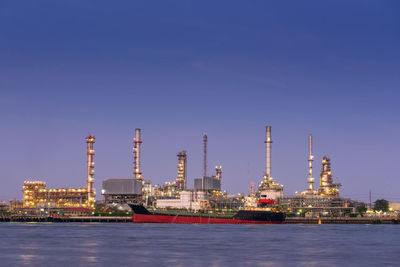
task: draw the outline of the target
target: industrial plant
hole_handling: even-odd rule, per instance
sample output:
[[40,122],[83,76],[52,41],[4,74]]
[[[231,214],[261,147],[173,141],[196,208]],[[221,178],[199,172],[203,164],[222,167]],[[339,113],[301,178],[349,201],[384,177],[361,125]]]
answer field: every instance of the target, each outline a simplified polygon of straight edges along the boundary
[[89,210],[94,209],[95,199],[96,194],[93,187],[94,179],[94,154],[95,154],[93,146],[95,142],[95,137],[90,135],[86,137],[87,149],[87,174],[86,187],[76,188],[64,188],[50,189],[46,188],[46,183],[42,181],[25,181],[23,187],[23,208],[33,213],[46,210],[46,212],[57,211],[73,208],[81,208]]
[[283,185],[276,182],[271,173],[271,147],[272,143],[271,126],[265,126],[265,171],[260,183],[255,190],[253,186],[250,195],[230,195],[221,190],[222,186],[222,166],[215,166],[215,175],[207,175],[207,152],[208,138],[207,134],[203,134],[203,172],[201,178],[194,178],[194,189],[187,188],[187,170],[188,152],[184,150],[177,153],[177,175],[175,180],[166,182],[162,185],[153,185],[151,181],[143,179],[140,167],[140,146],[142,142],[140,135],[140,129],[136,129],[134,142],[134,165],[133,178],[117,179],[113,178],[104,180],[102,194],[107,205],[116,205],[127,208],[129,203],[139,203],[155,209],[175,209],[221,211],[228,212],[234,210],[245,208],[255,209],[259,207],[278,207],[292,213],[306,213],[314,215],[339,215],[354,211],[355,207],[359,203],[350,199],[344,199],[339,196],[339,190],[340,184],[332,182],[331,159],[325,155],[322,159],[322,167],[319,188],[315,189],[313,174],[312,134],[309,135],[308,168],[307,189],[303,192],[294,196],[283,196]]
[[295,196],[282,197],[278,200],[282,207],[287,207],[290,211],[295,212],[307,213],[310,215],[328,215],[335,216],[342,215],[346,213],[354,212],[356,206],[360,205],[360,202],[349,199],[343,198],[339,196],[339,189],[341,185],[338,183],[334,183],[332,178],[331,161],[329,157],[323,155],[322,162],[322,168],[320,174],[320,181],[319,188],[315,189],[314,185],[313,170],[313,165],[314,157],[312,151],[312,136],[310,133],[308,140],[309,153],[308,154],[308,176],[307,181],[308,185],[306,190]]
[[[154,184],[149,180],[144,178],[141,166],[141,146],[143,142],[141,136],[141,129],[136,128],[133,143],[133,166],[132,177],[124,178],[111,177],[103,180],[101,193],[103,197],[105,207],[116,207],[121,210],[129,210],[129,204],[141,204],[151,209],[173,209],[197,211],[219,211],[228,213],[240,209],[252,209],[273,207],[293,213],[306,213],[313,216],[328,215],[340,215],[352,212],[359,203],[350,199],[340,197],[339,192],[340,184],[334,182],[332,178],[331,159],[325,155],[321,160],[322,164],[319,181],[319,187],[315,188],[315,179],[313,175],[313,139],[311,133],[308,137],[308,167],[307,188],[302,192],[293,196],[283,196],[283,186],[274,179],[271,172],[271,151],[272,141],[271,126],[265,126],[265,170],[257,189],[252,185],[250,195],[239,194],[231,195],[222,190],[222,166],[215,166],[215,175],[209,175],[207,171],[208,167],[207,157],[208,135],[203,133],[203,172],[201,178],[194,178],[194,188],[188,188],[187,166],[188,158],[188,153],[185,149],[177,153],[177,169],[176,178],[161,185]],[[78,208],[90,210],[95,209],[94,170],[94,149],[95,137],[90,135],[86,137],[87,149],[87,178],[85,187],[77,188],[68,188],[48,189],[44,181],[25,181],[23,187],[23,209],[31,211],[55,211],[70,208]]]

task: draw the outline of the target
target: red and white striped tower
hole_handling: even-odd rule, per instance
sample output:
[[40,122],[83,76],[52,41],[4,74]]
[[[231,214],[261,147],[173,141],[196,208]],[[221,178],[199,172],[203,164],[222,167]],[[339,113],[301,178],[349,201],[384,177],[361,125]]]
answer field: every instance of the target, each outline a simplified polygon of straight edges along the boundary
[[272,141],[271,136],[271,126],[266,126],[266,138],[265,142],[266,146],[266,175],[267,179],[271,178],[271,145]]
[[308,190],[311,192],[315,191],[314,190],[314,185],[313,187],[314,182],[313,173],[312,175],[313,169],[313,161],[314,157],[312,153],[312,134],[310,134],[309,137],[309,160],[308,158],[309,166],[309,171],[308,186]]
[[93,189],[94,179],[94,153],[93,145],[95,142],[95,137],[91,135],[90,135],[86,137],[87,145],[87,191],[88,197],[87,204],[88,208],[94,208],[95,194],[94,187]]
[[207,175],[207,147],[208,137],[206,133],[204,133],[203,136],[203,177],[206,177]]

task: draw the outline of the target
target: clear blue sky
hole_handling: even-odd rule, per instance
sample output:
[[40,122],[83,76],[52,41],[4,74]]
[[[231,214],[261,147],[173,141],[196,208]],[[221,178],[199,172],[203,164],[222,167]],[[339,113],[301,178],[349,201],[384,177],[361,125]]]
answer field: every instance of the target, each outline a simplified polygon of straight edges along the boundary
[[22,197],[21,188],[24,180],[35,178],[46,181],[49,187],[83,186],[85,182],[86,151],[85,136],[90,133],[96,135],[95,184],[99,199],[102,179],[114,177],[132,177],[132,141],[135,128],[143,128],[143,176],[157,184],[176,178],[176,153],[184,149],[188,151],[189,185],[202,173],[202,132],[209,134],[209,173],[216,164],[223,166],[223,188],[231,192],[248,192],[251,182],[259,183],[264,169],[264,143],[265,125],[272,125],[272,173],[275,179],[284,185],[286,196],[305,189],[307,174],[307,135],[314,134],[315,178],[319,183],[320,160],[323,155],[331,156],[334,179],[342,184],[342,195],[367,201],[370,188],[374,197],[400,201],[400,176],[399,172],[400,132],[400,1],[390,1],[98,1],[0,1],[0,201]]

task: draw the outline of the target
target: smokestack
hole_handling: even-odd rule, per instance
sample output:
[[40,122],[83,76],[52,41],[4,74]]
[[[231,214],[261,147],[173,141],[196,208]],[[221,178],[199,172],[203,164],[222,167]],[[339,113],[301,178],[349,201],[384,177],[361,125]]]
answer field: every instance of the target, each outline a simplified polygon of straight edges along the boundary
[[266,147],[266,177],[269,178],[271,177],[271,142],[272,144],[271,135],[271,126],[266,126],[266,141],[265,139]]
[[178,169],[177,182],[179,190],[186,190],[187,186],[187,152],[185,151],[183,151],[178,153]]
[[141,180],[142,180],[142,173],[140,169],[140,146],[142,142],[140,138],[140,134],[141,130],[138,128],[135,129],[134,148],[133,150],[134,154],[134,170],[133,175],[134,173],[134,179]]
[[207,175],[207,143],[208,139],[207,134],[204,134],[203,137],[203,176],[206,177]]
[[88,208],[94,208],[94,206],[95,192],[93,188],[94,178],[94,152],[93,145],[95,142],[95,137],[90,135],[86,137],[87,145],[87,189],[88,197],[87,204]]
[[310,134],[309,137],[309,160],[308,158],[309,164],[309,171],[308,186],[308,190],[313,192],[314,188],[313,186],[314,180],[312,173],[312,169],[313,159],[314,158],[312,154],[312,134]]

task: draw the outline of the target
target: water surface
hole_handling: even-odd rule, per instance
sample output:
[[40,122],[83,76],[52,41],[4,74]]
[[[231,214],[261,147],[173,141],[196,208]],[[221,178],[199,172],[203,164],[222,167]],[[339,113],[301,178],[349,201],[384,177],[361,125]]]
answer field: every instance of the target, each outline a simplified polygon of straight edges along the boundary
[[178,266],[377,266],[400,266],[400,225],[196,225],[105,223],[0,223],[0,266]]

